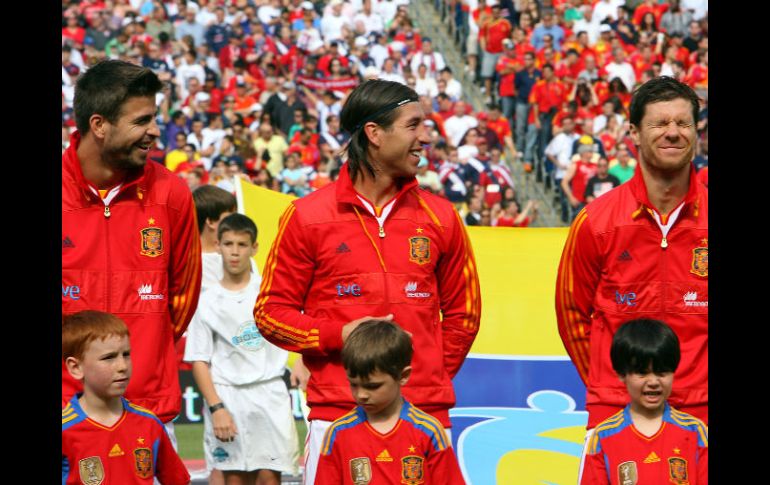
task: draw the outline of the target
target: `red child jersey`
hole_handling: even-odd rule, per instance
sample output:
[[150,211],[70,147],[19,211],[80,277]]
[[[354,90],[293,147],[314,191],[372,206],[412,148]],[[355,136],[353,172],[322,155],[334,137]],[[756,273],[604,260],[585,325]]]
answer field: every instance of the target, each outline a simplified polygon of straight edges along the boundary
[[62,485],[79,485],[83,483],[106,485],[128,485],[135,484],[152,485],[155,477],[163,485],[186,485],[190,483],[190,476],[184,464],[175,451],[162,422],[152,413],[121,398],[124,408],[122,417],[110,428],[88,418],[78,401],[80,394],[77,394],[62,411]]
[[708,429],[702,421],[688,414],[678,411],[666,404],[660,429],[653,436],[647,437],[637,430],[632,422],[628,406],[597,426],[589,444],[580,485],[666,484],[699,485],[708,484]]
[[373,485],[400,483],[430,485],[461,484],[465,483],[449,440],[439,421],[405,401],[398,422],[391,431],[385,434],[380,433],[369,424],[364,409],[360,406],[335,421],[326,432],[321,451],[315,485],[352,485],[362,483]]

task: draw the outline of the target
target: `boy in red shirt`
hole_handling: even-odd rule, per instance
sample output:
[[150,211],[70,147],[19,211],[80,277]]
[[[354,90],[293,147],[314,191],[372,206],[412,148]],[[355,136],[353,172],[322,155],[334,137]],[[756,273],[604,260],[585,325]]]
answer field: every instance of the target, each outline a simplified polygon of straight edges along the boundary
[[62,326],[62,351],[68,373],[83,384],[83,392],[75,395],[62,411],[62,484],[98,483],[104,485],[153,484],[153,476],[163,485],[190,484],[190,475],[173,447],[162,422],[151,412],[133,404],[123,398],[132,371],[128,330],[122,319],[107,313],[88,310],[66,317]]
[[670,483],[700,485],[708,483],[708,429],[701,420],[673,408],[666,402],[672,390],[673,377],[680,360],[680,346],[678,338],[672,329],[662,321],[649,319],[636,319],[623,324],[614,335],[610,351],[610,357],[613,368],[626,387],[630,398],[630,404],[597,426],[587,438],[587,447],[580,481],[581,485],[641,483]]
[[315,485],[410,483],[430,484],[465,484],[448,437],[439,421],[403,399],[401,389],[411,375],[412,340],[410,336],[395,323],[384,320],[370,320],[358,326],[345,342],[342,351],[342,360],[357,407],[332,423],[325,435]]

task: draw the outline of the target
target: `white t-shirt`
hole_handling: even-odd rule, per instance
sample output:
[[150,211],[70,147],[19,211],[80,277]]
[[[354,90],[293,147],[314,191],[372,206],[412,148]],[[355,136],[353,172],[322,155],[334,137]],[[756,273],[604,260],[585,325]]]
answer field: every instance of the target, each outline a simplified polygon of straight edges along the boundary
[[210,362],[212,379],[215,384],[234,385],[242,385],[254,383],[282,376],[288,356],[288,352],[268,342],[260,333],[254,321],[253,310],[258,295],[261,278],[253,274],[248,285],[239,291],[230,291],[217,284],[201,294],[196,312],[187,331],[187,339],[184,359],[189,362],[194,361]]
[[458,146],[460,141],[467,130],[478,125],[477,119],[468,115],[464,115],[460,117],[453,115],[444,122],[445,132],[453,146]]

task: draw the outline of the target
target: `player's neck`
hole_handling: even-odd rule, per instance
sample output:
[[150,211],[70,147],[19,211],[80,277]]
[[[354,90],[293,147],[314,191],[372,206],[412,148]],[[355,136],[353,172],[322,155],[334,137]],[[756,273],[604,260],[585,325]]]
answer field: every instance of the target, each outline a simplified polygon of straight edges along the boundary
[[120,397],[115,397],[103,398],[96,395],[94,393],[84,392],[78,400],[81,407],[89,418],[107,427],[111,427],[120,419],[123,414],[123,404]]
[[249,269],[239,274],[228,273],[226,269],[224,272],[224,276],[220,282],[223,287],[228,290],[232,291],[236,291],[240,290],[244,288],[249,284],[251,276],[251,269],[249,266]]
[[380,433],[385,434],[391,431],[399,421],[402,408],[404,403],[403,399],[400,395],[392,404],[378,413],[374,414],[371,414],[365,411],[367,416],[367,420],[372,427],[373,428]]
[[77,150],[77,155],[79,160],[82,173],[85,179],[98,189],[108,189],[117,185],[126,178],[126,171],[112,167],[105,163],[101,157],[100,147],[97,142],[93,140],[89,133],[82,138]]
[[377,207],[382,207],[394,197],[398,192],[400,186],[397,180],[388,175],[381,172],[377,173],[376,177],[373,177],[362,168],[359,172],[359,175],[353,184],[355,190],[365,198],[371,202]]
[[690,171],[689,166],[674,174],[665,173],[652,169],[642,165],[642,175],[647,191],[649,201],[661,215],[667,215],[683,201],[689,190],[689,182]]
[[662,419],[664,412],[664,405],[657,409],[650,410],[640,406],[636,406],[632,403],[630,410],[631,418],[635,428],[644,435],[649,437],[658,432],[662,424]]

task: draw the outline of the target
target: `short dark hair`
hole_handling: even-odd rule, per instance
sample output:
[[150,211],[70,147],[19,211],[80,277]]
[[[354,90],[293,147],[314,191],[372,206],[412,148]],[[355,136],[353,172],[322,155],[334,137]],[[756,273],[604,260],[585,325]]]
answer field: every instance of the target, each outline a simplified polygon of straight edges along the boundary
[[157,75],[151,70],[128,62],[117,60],[104,60],[94,65],[78,78],[75,89],[74,102],[74,111],[77,130],[84,136],[90,129],[90,119],[92,115],[99,114],[103,116],[111,123],[115,123],[120,116],[123,105],[129,98],[138,97],[154,96],[162,88],[162,84]]
[[199,233],[202,233],[206,220],[218,221],[223,212],[235,212],[237,208],[237,202],[235,196],[231,193],[219,187],[212,185],[204,185],[195,189],[192,194],[196,210]]
[[403,369],[410,365],[413,352],[411,337],[397,323],[384,320],[373,319],[362,323],[352,331],[343,346],[341,356],[343,365],[349,377],[366,377],[377,371],[387,373],[396,380],[400,379]]
[[367,150],[369,146],[369,139],[362,127],[368,122],[374,122],[386,129],[390,129],[398,115],[398,109],[404,102],[418,101],[419,97],[414,90],[398,82],[377,79],[364,82],[354,89],[347,99],[341,111],[340,116],[341,126],[352,136],[345,148],[348,158],[348,163],[351,179],[355,180],[360,171],[364,168],[373,178],[375,175],[374,168],[368,159]]
[[698,97],[694,90],[688,85],[668,76],[661,76],[648,81],[636,89],[631,100],[629,112],[630,112],[629,120],[632,125],[639,127],[648,104],[659,102],[669,101],[680,98],[690,102],[692,107],[693,123],[697,122],[700,109]]
[[225,217],[219,224],[217,234],[217,239],[220,240],[223,234],[228,231],[244,233],[249,233],[252,245],[257,239],[258,231],[254,222],[248,217],[239,213],[234,213]]
[[660,320],[650,319],[635,319],[625,323],[618,329],[613,337],[610,352],[610,356],[613,368],[618,375],[623,376],[633,373],[646,374],[651,368],[654,373],[669,372],[674,372],[678,367],[680,360],[680,345],[678,337],[670,327]]

